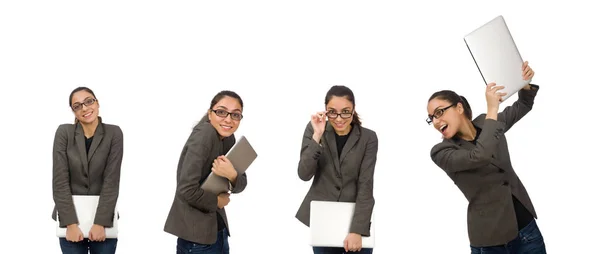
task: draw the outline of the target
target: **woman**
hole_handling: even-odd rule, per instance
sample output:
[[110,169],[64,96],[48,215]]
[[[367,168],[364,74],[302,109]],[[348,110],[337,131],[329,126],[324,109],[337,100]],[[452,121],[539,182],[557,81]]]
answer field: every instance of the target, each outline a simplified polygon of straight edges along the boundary
[[355,202],[355,211],[348,234],[344,241],[344,248],[313,247],[314,253],[334,253],[338,254],[346,252],[373,253],[371,248],[362,248],[362,236],[370,236],[370,221],[375,201],[373,195],[373,178],[378,148],[378,139],[375,132],[362,126],[358,115],[355,110],[355,101],[353,92],[345,86],[333,86],[326,95],[325,102],[326,111],[313,115],[305,130],[301,150],[301,156],[298,166],[298,176],[304,181],[309,181],[314,177],[312,184],[296,215],[297,219],[309,227],[310,217],[310,204],[312,200],[324,201]]
[[184,147],[180,157],[177,172],[177,186],[174,200],[164,227],[165,231],[178,237],[177,244],[177,253],[225,253],[229,253],[228,237],[230,236],[227,219],[224,207],[230,202],[229,193],[215,194],[201,189],[201,184],[211,172],[229,180],[231,193],[241,193],[247,185],[247,178],[245,173],[239,175],[230,162],[224,155],[231,149],[235,142],[234,133],[237,129],[242,119],[243,102],[239,95],[231,91],[222,91],[213,98],[207,113],[203,119],[195,126]]
[[[59,226],[66,227],[66,237],[59,238],[60,245],[63,254],[88,253],[88,249],[91,254],[111,254],[116,252],[117,238],[106,238],[105,228],[113,227],[114,212],[119,192],[120,175],[123,152],[123,134],[119,126],[103,123],[99,113],[99,103],[92,90],[86,87],[80,87],[73,90],[69,97],[69,104],[76,118],[75,124],[63,124],[58,127],[55,136],[53,148],[53,196],[55,207],[52,217],[55,221],[58,215]],[[75,209],[72,195],[99,195],[99,201],[93,224],[88,234],[89,238],[84,238]]]
[[[434,93],[429,100],[427,109],[429,115],[427,122],[441,132],[444,140],[432,148],[431,155],[433,162],[446,172],[466,197],[469,202],[467,213],[468,230],[472,253],[546,253],[543,238],[535,220],[537,216],[527,191],[512,168],[505,133],[532,109],[539,86],[531,84],[524,87],[518,94],[518,100],[499,113],[499,105],[505,93],[499,92],[503,87],[491,83],[486,87],[487,114],[482,114],[473,120],[470,106],[465,98],[447,90]],[[534,76],[534,72],[525,61],[522,67],[523,80],[529,80]]]

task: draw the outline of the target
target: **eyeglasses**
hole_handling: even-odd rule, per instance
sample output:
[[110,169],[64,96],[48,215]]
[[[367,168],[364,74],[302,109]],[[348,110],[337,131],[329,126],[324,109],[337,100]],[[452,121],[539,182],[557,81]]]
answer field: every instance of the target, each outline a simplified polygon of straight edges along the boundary
[[72,111],[78,111],[82,109],[83,105],[87,106],[88,107],[94,104],[97,100],[93,98],[86,98],[82,103],[77,102],[75,103],[70,107],[74,110]]
[[438,109],[435,111],[434,111],[433,115],[428,115],[428,117],[426,120],[426,121],[430,126],[433,121],[433,118],[439,119],[444,113],[446,110],[456,105],[456,103],[454,103],[444,108]]
[[218,116],[222,118],[226,118],[227,116],[231,115],[231,119],[234,120],[238,121],[242,119],[243,117],[244,116],[240,113],[236,112],[229,112],[225,110],[219,109],[215,109],[217,110],[210,110],[213,112]]
[[344,111],[341,113],[337,113],[334,111],[330,111],[326,113],[326,114],[328,118],[335,119],[339,116],[343,119],[347,119],[351,117],[352,117],[353,113],[352,112],[348,112]]

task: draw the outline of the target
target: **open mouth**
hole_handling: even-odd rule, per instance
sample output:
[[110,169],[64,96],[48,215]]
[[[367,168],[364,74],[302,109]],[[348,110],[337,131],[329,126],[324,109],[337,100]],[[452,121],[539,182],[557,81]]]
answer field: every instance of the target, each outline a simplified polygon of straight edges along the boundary
[[442,125],[439,129],[441,133],[442,132],[443,135],[447,129],[448,125],[446,124]]
[[223,129],[223,130],[228,131],[232,129],[232,126],[222,125],[219,126]]

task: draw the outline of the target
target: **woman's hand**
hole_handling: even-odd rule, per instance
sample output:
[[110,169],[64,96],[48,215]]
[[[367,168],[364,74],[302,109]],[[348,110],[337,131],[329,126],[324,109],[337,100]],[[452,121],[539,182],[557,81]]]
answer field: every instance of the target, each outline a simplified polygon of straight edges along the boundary
[[311,116],[311,123],[313,130],[313,138],[315,142],[320,143],[320,140],[324,132],[326,123],[326,117],[325,112],[317,112],[317,113]]
[[508,93],[503,93],[498,91],[504,88],[504,86],[498,86],[497,87],[495,83],[491,83],[486,86],[487,114],[486,119],[490,119],[497,120],[497,116],[499,108],[499,105],[502,100],[502,97],[506,95]]
[[349,233],[345,239],[344,242],[344,248],[346,252],[356,252],[361,250],[362,248],[362,236],[358,234],[354,233]]
[[226,156],[221,155],[215,159],[213,163],[212,172],[219,176],[226,178],[232,183],[235,183],[238,174],[231,163]]
[[89,240],[92,241],[97,241],[102,242],[106,240],[105,230],[104,226],[94,224],[90,230],[89,235]]
[[[523,80],[531,80],[534,76],[535,73],[530,66],[529,67],[528,61],[525,61],[522,66],[522,74]],[[531,89],[531,86],[528,84],[522,89],[529,90]]]
[[78,242],[83,240],[83,234],[81,230],[78,226],[77,224],[71,224],[67,226],[66,233],[66,240],[70,242]]
[[230,200],[230,194],[228,193],[222,193],[217,196],[218,200],[217,201],[217,206],[220,210],[221,209],[229,204]]

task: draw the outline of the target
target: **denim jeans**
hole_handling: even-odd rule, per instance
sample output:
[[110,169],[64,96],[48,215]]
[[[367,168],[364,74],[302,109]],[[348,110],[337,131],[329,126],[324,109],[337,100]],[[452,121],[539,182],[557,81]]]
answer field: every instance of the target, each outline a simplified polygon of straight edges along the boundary
[[117,239],[107,239],[102,242],[90,241],[86,237],[84,240],[77,242],[71,242],[66,240],[66,238],[59,238],[60,246],[63,254],[114,254],[116,251],[117,243]]
[[314,254],[347,254],[345,253],[352,254],[369,254],[373,253],[373,249],[371,248],[362,248],[361,251],[357,252],[345,252],[344,248],[332,247],[313,247],[313,250]]
[[475,247],[471,246],[471,253],[474,254],[546,254],[545,244],[540,230],[539,229],[535,220],[533,220],[526,227],[520,230],[517,237],[505,245],[488,247]]
[[220,231],[219,230],[217,237],[217,241],[213,244],[202,244],[196,243],[179,238],[177,240],[177,254],[229,254],[228,235],[226,228]]

